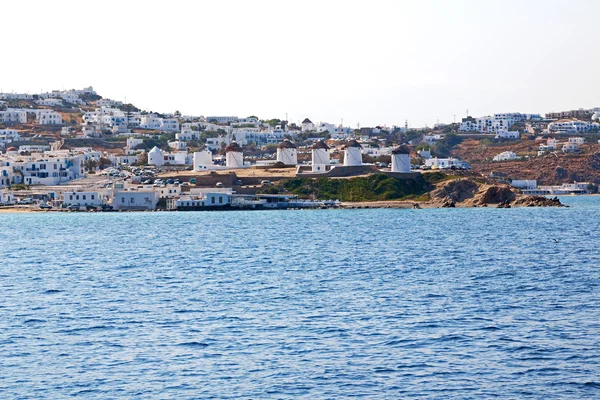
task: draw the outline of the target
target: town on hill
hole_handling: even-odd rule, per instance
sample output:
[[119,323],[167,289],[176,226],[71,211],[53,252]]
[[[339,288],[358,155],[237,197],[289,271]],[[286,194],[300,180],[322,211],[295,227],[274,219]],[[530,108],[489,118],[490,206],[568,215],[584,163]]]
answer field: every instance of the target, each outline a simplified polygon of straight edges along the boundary
[[[513,187],[508,192],[543,195],[597,192],[600,181],[600,108],[553,112],[545,114],[503,113],[480,117],[467,116],[457,123],[437,124],[433,127],[409,128],[409,124],[353,128],[309,119],[293,122],[275,118],[187,115],[140,110],[134,105],[101,97],[91,86],[80,90],[60,90],[36,94],[0,93],[0,204],[31,206],[50,209],[131,210],[176,209],[319,207],[351,201],[431,200],[432,192],[446,194],[437,199],[441,202],[471,200],[480,194],[482,204],[491,200],[500,203],[515,199],[513,195],[498,197],[482,195],[477,191],[490,189],[494,183]],[[477,183],[463,200],[464,194],[450,196],[439,187],[442,181],[466,179]]]

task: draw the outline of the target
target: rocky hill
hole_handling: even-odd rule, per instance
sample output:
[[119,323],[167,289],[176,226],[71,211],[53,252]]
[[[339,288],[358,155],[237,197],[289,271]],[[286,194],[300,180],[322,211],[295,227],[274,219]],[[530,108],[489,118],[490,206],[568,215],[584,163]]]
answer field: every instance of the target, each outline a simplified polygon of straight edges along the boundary
[[[538,183],[547,185],[575,181],[588,181],[600,184],[600,144],[591,142],[581,145],[581,153],[566,154],[559,150],[555,152],[545,154],[537,157],[537,148],[544,141],[528,140],[515,142],[492,144],[482,141],[469,139],[464,141],[453,150],[454,155],[469,162],[476,173],[488,176],[493,173],[494,176],[510,179],[536,179]],[[523,158],[519,160],[495,162],[491,159],[496,155],[505,151],[512,151]]]

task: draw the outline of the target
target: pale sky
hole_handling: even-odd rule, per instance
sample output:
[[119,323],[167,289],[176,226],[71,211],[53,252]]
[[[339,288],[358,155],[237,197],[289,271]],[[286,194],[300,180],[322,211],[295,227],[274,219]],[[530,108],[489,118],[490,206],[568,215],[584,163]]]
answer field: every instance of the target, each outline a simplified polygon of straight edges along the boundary
[[339,1],[329,0],[155,1],[80,1],[4,1],[2,5],[2,49],[0,55],[0,90],[35,93],[44,90],[94,87],[103,97],[131,102],[143,109],[197,115],[235,115],[285,119],[286,112],[294,123],[308,116],[313,122],[322,121],[353,126],[403,125],[406,118],[412,127],[459,120],[467,111],[474,117],[499,112],[519,112],[534,113],[600,106],[600,0],[445,0]]

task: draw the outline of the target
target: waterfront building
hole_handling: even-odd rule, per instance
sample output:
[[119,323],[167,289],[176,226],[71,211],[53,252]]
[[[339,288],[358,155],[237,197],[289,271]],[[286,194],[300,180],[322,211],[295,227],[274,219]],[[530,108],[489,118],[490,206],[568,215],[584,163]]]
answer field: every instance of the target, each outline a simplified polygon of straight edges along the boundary
[[115,210],[154,210],[159,199],[159,192],[151,188],[145,188],[130,190],[124,190],[122,187],[115,190],[114,192],[112,205]]
[[62,196],[63,198],[62,200],[65,205],[70,206],[68,205],[87,206],[98,206],[102,205],[102,196],[96,191],[82,191],[80,192],[63,192]]

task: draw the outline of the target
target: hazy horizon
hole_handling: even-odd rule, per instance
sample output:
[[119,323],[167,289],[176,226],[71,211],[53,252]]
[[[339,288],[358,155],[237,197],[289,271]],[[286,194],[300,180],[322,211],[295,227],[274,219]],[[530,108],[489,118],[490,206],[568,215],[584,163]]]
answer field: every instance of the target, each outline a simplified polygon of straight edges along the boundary
[[600,2],[578,0],[478,2],[474,1],[371,1],[367,5],[336,1],[275,1],[186,3],[172,0],[166,7],[159,1],[119,2],[110,0],[97,5],[72,1],[9,3],[4,5],[5,31],[10,34],[4,44],[0,89],[6,92],[36,92],[93,86],[103,97],[130,102],[146,110],[199,115],[256,115],[262,118],[286,118],[295,123],[305,118],[350,126],[403,125],[405,120],[413,127],[458,121],[467,114],[479,116],[500,112],[538,113],[600,106],[598,73],[600,64],[595,23],[600,13]]

